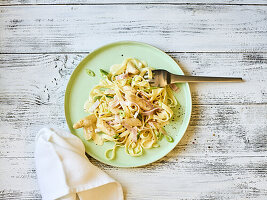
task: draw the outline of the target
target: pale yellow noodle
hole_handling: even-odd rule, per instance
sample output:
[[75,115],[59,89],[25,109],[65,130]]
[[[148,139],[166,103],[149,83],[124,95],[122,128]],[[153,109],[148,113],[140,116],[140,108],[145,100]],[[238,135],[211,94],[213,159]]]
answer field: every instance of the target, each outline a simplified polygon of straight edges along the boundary
[[[124,60],[122,64],[111,65],[109,76],[103,80],[91,90],[88,101],[85,104],[84,108],[86,112],[93,113],[96,116],[97,120],[102,120],[115,131],[115,135],[101,131],[93,133],[88,139],[92,139],[95,143],[101,145],[106,141],[112,141],[115,143],[114,147],[106,152],[107,159],[114,159],[117,146],[124,146],[126,153],[132,156],[139,156],[143,154],[143,149],[159,147],[158,140],[159,133],[162,127],[166,125],[173,116],[173,112],[171,108],[177,106],[177,101],[168,86],[163,88],[152,88],[147,80],[152,78],[152,69],[145,63],[133,58],[129,58]],[[130,86],[134,92],[134,95],[144,99],[154,108],[158,109],[150,115],[141,114],[147,112],[147,110],[142,109],[138,103],[139,102],[131,102],[126,99],[126,93],[124,86]],[[124,124],[123,126],[123,120],[132,119],[136,117],[140,119],[141,125],[130,127]],[[129,63],[139,70],[137,74],[127,74],[128,66]],[[98,100],[101,103],[91,112],[90,111],[91,106]],[[120,75],[125,75],[122,79],[118,78]],[[114,107],[110,106],[113,104],[117,106]]]

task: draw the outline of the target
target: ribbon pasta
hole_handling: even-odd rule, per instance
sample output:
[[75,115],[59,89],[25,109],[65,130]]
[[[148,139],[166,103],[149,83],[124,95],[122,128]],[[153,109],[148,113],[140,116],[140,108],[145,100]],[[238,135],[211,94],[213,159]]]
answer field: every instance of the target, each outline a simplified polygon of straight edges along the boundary
[[161,139],[163,134],[167,137],[169,142],[173,141],[163,128],[173,116],[172,108],[176,106],[177,102],[169,86],[163,88],[155,87],[151,87],[147,79],[152,79],[152,69],[145,63],[133,58],[129,58],[124,60],[122,64],[112,65],[109,73],[102,70],[104,77],[91,91],[89,96],[89,100],[85,102],[84,110],[91,114],[72,125],[75,129],[80,128],[84,128],[84,138],[88,140],[92,140],[99,145],[103,145],[105,141],[112,141],[115,143],[113,148],[106,151],[106,159],[115,159],[115,152],[117,147],[124,147],[126,153],[132,156],[141,156],[146,149],[159,147],[158,141]]

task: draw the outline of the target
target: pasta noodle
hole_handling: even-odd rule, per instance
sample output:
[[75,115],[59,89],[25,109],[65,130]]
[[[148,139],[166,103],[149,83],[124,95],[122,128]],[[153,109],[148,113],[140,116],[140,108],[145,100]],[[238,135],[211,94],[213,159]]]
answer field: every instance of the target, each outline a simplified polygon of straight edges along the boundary
[[107,150],[106,155],[106,159],[115,159],[115,152],[117,147],[124,147],[126,153],[132,156],[139,156],[143,154],[144,149],[154,148],[159,147],[158,141],[162,138],[162,135],[167,136],[169,142],[173,141],[163,128],[173,116],[172,108],[176,106],[177,102],[169,86],[162,88],[150,86],[148,79],[152,79],[152,69],[145,63],[133,58],[129,58],[124,60],[122,64],[118,64],[110,66],[110,72],[101,71],[104,77],[91,91],[88,99],[85,103],[84,108],[90,115],[80,120],[72,126],[76,129],[79,128],[84,128],[84,138],[88,140],[93,140],[95,144],[103,145],[105,141],[114,141],[114,148]]

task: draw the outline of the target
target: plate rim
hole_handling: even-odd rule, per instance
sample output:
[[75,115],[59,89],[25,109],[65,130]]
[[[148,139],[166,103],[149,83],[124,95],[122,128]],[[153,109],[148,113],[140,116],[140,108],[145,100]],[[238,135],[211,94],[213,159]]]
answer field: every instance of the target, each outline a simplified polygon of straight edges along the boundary
[[[174,61],[181,71],[184,76],[184,73],[179,65],[172,57],[162,50],[158,48],[147,43],[135,41],[127,40],[122,40],[124,41],[119,41],[106,44],[99,47],[95,49],[84,57],[79,63],[73,70],[70,77],[69,77],[64,96],[64,109],[65,119],[69,129],[70,133],[77,137],[79,137],[71,132],[72,126],[71,127],[70,117],[66,117],[69,112],[68,110],[67,112],[67,106],[66,102],[68,101],[67,96],[71,86],[71,81],[74,77],[75,72],[76,72],[82,67],[80,67],[85,61],[89,57],[93,54],[102,49],[104,49],[110,46],[123,44],[126,43],[136,44],[139,45],[146,46],[160,52],[164,54],[170,58]],[[182,137],[177,142],[174,146],[161,157],[153,161],[144,164],[131,166],[122,166],[111,163],[106,162],[94,156],[87,152],[85,147],[85,153],[89,155],[91,157],[100,162],[110,166],[124,168],[133,168],[145,166],[155,162],[161,159],[171,152],[179,143],[181,141],[185,134],[189,126],[190,120],[191,120],[192,108],[192,98],[191,91],[190,87],[188,83],[185,83],[186,86],[189,92],[189,99],[190,103],[189,108],[190,113],[188,115],[188,120],[185,126]]]

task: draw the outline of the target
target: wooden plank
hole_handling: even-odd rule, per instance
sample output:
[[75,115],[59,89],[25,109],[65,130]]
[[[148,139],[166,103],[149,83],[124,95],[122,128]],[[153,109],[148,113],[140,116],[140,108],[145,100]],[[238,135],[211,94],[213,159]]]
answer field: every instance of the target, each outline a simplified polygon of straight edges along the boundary
[[[228,155],[231,156],[235,155],[242,156],[264,156],[267,152],[267,140],[266,136],[267,128],[267,112],[266,114],[267,105],[242,106],[218,105],[213,106],[193,106],[193,110],[190,125],[184,137],[176,147],[170,154],[171,157],[179,155],[186,156],[201,156],[212,155],[216,156],[220,155],[224,156]],[[27,106],[27,111],[20,110],[19,107],[23,107],[21,103],[16,106],[0,106],[1,110],[0,114],[1,120],[0,124],[2,128],[0,131],[0,139],[1,149],[0,158],[13,157],[33,156],[35,137],[39,129],[45,126],[49,126],[55,128],[67,129],[63,111],[63,104],[61,100],[58,103],[54,102],[51,105]]]
[[[177,147],[173,153],[176,154],[183,151],[185,155],[202,155],[207,152],[211,152],[215,155],[261,155],[266,153],[266,146],[267,142],[264,136],[266,129],[266,82],[264,77],[266,77],[266,54],[243,54],[203,54],[199,53],[189,54],[181,54],[177,53],[171,55],[179,60],[184,70],[185,68],[188,74],[197,74],[202,75],[206,71],[210,75],[220,75],[221,73],[227,76],[238,76],[244,74],[248,84],[234,88],[218,84],[215,88],[214,84],[197,84],[192,87],[193,101],[194,105],[190,125],[187,134]],[[78,55],[47,55],[39,54],[37,55],[1,55],[0,70],[1,78],[0,99],[1,133],[0,143],[2,146],[0,156],[3,157],[25,156],[23,155],[33,156],[33,148],[34,138],[38,130],[43,126],[53,126],[56,128],[66,128],[63,106],[64,104],[64,95],[65,87],[72,71],[86,54]],[[253,91],[255,87],[259,88],[254,94]],[[244,103],[253,104],[251,105],[240,105]],[[229,97],[227,93],[232,93]],[[238,105],[228,105],[230,104],[240,104]],[[256,93],[259,89],[260,93]]]
[[231,84],[223,83],[206,83],[190,84],[193,102],[194,105],[205,104],[249,104],[253,103],[256,104],[261,103],[263,104],[267,102],[267,88],[265,78],[267,75],[267,54],[249,53],[240,53],[236,54],[228,53],[194,53],[190,54],[186,53],[185,54],[171,53],[170,56],[174,58],[185,73],[187,75],[211,76],[242,77],[245,82],[236,84],[230,83]]
[[[267,157],[213,157],[209,156],[203,157],[185,157],[180,155],[176,157],[166,158],[148,166],[136,168],[128,169],[109,167],[100,163],[90,159],[94,164],[105,171],[121,183],[127,200],[133,200],[138,199],[142,200],[159,199],[165,200],[176,199],[263,199],[267,194],[266,186],[267,182],[266,174],[267,172]],[[38,189],[33,158],[5,158],[0,160],[0,178],[5,184],[0,184],[0,199],[6,200],[11,199],[41,199]]]
[[[266,158],[264,159],[255,157],[251,158],[228,158],[230,157],[220,158],[215,157],[197,158],[179,157],[175,163],[169,163],[171,159],[158,165],[157,163],[150,167],[145,167],[137,169],[132,169],[130,175],[128,169],[109,170],[108,173],[120,181],[127,190],[128,199],[167,199],[165,200],[174,199],[242,199],[254,197],[259,199],[265,196],[267,192],[264,186],[267,182],[266,175]],[[258,169],[254,171],[254,167]]]
[[[0,199],[30,199],[34,197],[40,197],[39,192],[39,188],[38,187],[35,167],[34,160],[33,158],[4,158],[6,159],[1,158],[0,161],[0,176],[1,182],[0,187]],[[23,189],[24,190],[20,190],[18,189]]]
[[69,0],[18,0],[5,0],[0,2],[0,5],[25,5],[34,4],[38,5],[40,4],[53,5],[57,4],[55,5],[62,4],[60,5],[69,4],[120,4],[159,4],[157,3],[164,4],[224,4],[229,4],[231,5],[236,4],[240,5],[245,4],[266,4],[266,0],[254,0],[256,1],[250,0],[196,0],[192,1],[186,0],[152,0],[154,1],[146,0],[123,0],[125,1],[119,0],[104,0],[98,1],[100,0],[75,0],[77,1]]
[[[182,151],[185,156],[202,155],[208,152],[217,155],[261,155],[266,153],[266,146],[267,142],[264,136],[266,129],[266,81],[265,83],[266,70],[265,63],[267,54],[255,54],[253,58],[251,54],[203,54],[199,53],[189,54],[177,53],[171,55],[179,60],[184,70],[185,68],[187,74],[195,74],[203,75],[205,70],[209,73],[205,75],[219,75],[222,73],[227,76],[231,75],[236,76],[243,74],[248,81],[247,85],[243,87],[240,85],[232,90],[233,86],[226,89],[226,85],[197,84],[192,87],[193,99],[194,105],[190,126],[185,137],[172,153],[177,154]],[[1,135],[0,140],[1,148],[0,157],[29,156],[33,156],[34,143],[34,139],[37,132],[42,126],[52,126],[56,128],[67,128],[64,115],[64,95],[65,87],[72,71],[86,54],[78,55],[73,54],[63,55],[57,55],[53,54],[49,55],[38,54],[30,55],[10,55],[0,55],[0,75],[0,97]],[[252,92],[256,86],[262,93]],[[242,103],[248,103],[248,105],[242,105]],[[219,73],[215,70],[219,68]],[[228,93],[232,93],[231,95],[227,96]]]
[[[243,76],[248,82],[228,87],[224,84],[196,84],[191,87],[193,96],[193,111],[190,126],[185,137],[173,152],[174,154],[183,151],[185,155],[202,155],[208,152],[218,155],[261,155],[266,153],[266,139],[264,135],[266,131],[266,70],[266,54],[222,54],[195,53],[191,54],[185,53],[170,54],[178,60],[187,74],[210,75]],[[67,54],[58,54],[10,55],[0,55],[0,100],[1,132],[0,143],[2,147],[0,153],[0,157],[33,156],[34,140],[37,131],[43,126],[53,126],[57,128],[66,128],[63,106],[65,88],[68,80],[73,70],[85,55]]]
[[148,5],[136,4],[134,5],[104,5],[48,6],[6,6],[0,7],[0,53],[27,53],[50,52],[88,52],[104,44],[120,40],[135,40],[149,43],[169,52],[195,52],[199,51],[204,52],[266,52],[267,48],[267,17],[266,19],[267,6],[231,6],[209,5]]
[[[266,134],[267,130],[266,101],[266,53],[172,53],[171,56],[178,60],[186,74],[211,75],[242,76],[247,80],[246,85],[227,88],[223,85],[198,84],[191,87],[192,89],[194,106],[190,125],[186,134],[176,148],[165,157],[153,164],[144,167],[133,169],[123,169],[110,167],[90,158],[92,163],[103,169],[123,185],[127,199],[215,199],[243,199],[248,198],[261,199],[265,197],[267,192],[265,186],[267,182],[266,175],[267,158],[266,154],[267,146]],[[86,54],[1,54],[0,59],[0,160],[0,199],[41,199],[37,184],[33,156],[35,135],[40,128],[44,126],[67,129],[64,116],[63,103],[65,87],[72,71]]]
[[[246,81],[242,83],[208,83],[190,84],[194,105],[235,104],[263,104],[267,103],[267,85],[266,81],[267,71],[267,54],[261,53],[228,53],[171,53],[170,55],[176,60],[187,75],[230,76],[242,77]],[[7,55],[0,55],[0,72],[1,76],[0,99],[1,104],[15,105],[19,102],[23,102],[27,105],[51,104],[52,103],[64,98],[65,87],[72,72],[78,64],[87,54],[61,54],[57,55],[53,54],[21,55]],[[23,75],[23,82],[13,80],[19,80]]]

